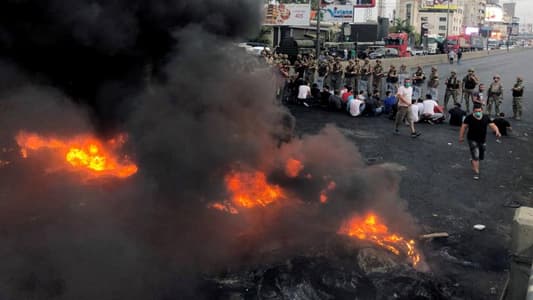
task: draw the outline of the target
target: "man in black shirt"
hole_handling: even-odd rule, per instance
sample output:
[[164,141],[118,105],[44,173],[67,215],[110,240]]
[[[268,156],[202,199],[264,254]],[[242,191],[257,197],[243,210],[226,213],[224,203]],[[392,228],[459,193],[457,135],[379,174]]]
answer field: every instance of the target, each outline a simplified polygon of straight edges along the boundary
[[461,126],[463,123],[463,119],[466,115],[466,111],[462,110],[461,108],[461,104],[459,103],[455,103],[455,107],[449,110],[450,119],[449,121],[450,125],[455,126]]
[[464,137],[465,131],[468,131],[467,138],[470,149],[472,159],[471,160],[472,168],[474,172],[474,179],[479,181],[479,169],[480,161],[484,159],[484,154],[486,147],[486,139],[487,127],[490,127],[495,133],[497,138],[502,137],[497,127],[489,117],[483,114],[481,105],[476,104],[472,114],[466,117],[460,130],[459,139],[460,143],[464,141]]
[[498,128],[502,136],[507,136],[507,130],[512,131],[512,128],[510,123],[504,118],[505,116],[505,114],[503,112],[499,114],[499,117],[498,117],[493,120],[494,123]]

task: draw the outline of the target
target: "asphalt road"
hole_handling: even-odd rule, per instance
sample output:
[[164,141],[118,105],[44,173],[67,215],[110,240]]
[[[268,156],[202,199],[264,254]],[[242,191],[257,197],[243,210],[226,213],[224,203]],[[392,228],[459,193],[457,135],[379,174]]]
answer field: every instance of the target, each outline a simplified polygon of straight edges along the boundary
[[[446,124],[438,125],[419,124],[416,129],[423,134],[418,139],[410,139],[406,127],[400,136],[392,136],[393,123],[386,118],[351,118],[347,114],[330,112],[297,106],[289,107],[297,120],[297,134],[315,133],[329,123],[336,124],[357,146],[369,164],[395,163],[402,176],[400,195],[409,205],[408,210],[415,217],[423,232],[427,233],[445,231],[451,234],[448,239],[428,242],[422,246],[432,273],[454,280],[457,287],[472,299],[498,299],[508,274],[511,226],[514,209],[506,206],[511,201],[516,201],[525,206],[533,206],[533,171],[531,162],[533,155],[531,138],[533,134],[533,106],[530,100],[533,96],[533,74],[530,63],[533,59],[533,51],[526,50],[463,62],[461,65],[438,65],[442,82],[451,69],[456,69],[461,79],[469,68],[473,67],[483,83],[488,85],[496,72],[502,77],[505,90],[503,110],[508,116],[512,115],[512,98],[509,91],[517,75],[522,75],[525,80],[524,112],[522,121],[510,120],[513,127],[512,136],[503,138],[501,144],[496,143],[493,136],[488,137],[486,158],[481,165],[481,180],[474,181],[470,167],[468,145],[458,143],[458,128]],[[472,226],[476,224],[486,225],[485,231],[475,231]],[[444,95],[444,88],[441,82],[440,95]]]

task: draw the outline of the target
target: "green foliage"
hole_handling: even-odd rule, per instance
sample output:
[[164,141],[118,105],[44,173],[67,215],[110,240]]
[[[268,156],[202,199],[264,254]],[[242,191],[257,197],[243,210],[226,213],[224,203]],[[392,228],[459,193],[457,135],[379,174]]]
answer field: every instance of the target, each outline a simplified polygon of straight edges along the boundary
[[389,27],[389,32],[393,33],[398,32],[405,32],[409,34],[411,36],[415,31],[415,30],[414,26],[410,25],[407,20],[402,20],[397,18],[393,20],[393,26]]

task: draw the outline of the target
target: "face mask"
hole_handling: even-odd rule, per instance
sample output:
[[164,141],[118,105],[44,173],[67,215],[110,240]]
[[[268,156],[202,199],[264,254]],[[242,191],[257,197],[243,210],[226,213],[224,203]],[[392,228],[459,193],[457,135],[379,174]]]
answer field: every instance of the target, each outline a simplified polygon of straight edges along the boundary
[[411,83],[405,83],[405,87],[409,88],[410,86],[411,88]]
[[478,118],[476,119],[481,119],[483,114],[481,113],[483,112],[474,112],[474,117]]

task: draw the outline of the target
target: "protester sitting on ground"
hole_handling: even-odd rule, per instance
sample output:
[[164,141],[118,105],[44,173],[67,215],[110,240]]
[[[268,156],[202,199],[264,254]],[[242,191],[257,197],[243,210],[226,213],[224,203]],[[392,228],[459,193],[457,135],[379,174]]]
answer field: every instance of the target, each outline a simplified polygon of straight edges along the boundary
[[326,106],[326,108],[329,104],[329,99],[332,94],[328,85],[324,85],[324,86],[321,93],[321,99],[320,101],[321,105]]
[[354,117],[360,116],[365,109],[366,106],[365,101],[366,100],[364,96],[365,92],[364,91],[360,91],[359,96],[355,97],[349,99],[347,109],[349,114]]
[[313,102],[318,103],[319,103],[321,96],[321,91],[318,87],[318,84],[314,83],[313,83],[311,87],[311,95],[313,99]]
[[512,130],[511,124],[505,119],[505,114],[502,112],[501,112],[498,117],[493,120],[494,124],[498,127],[498,129],[502,136],[507,136],[508,134],[507,132]]
[[413,104],[408,107],[411,120],[415,123],[419,122],[420,118],[420,108],[417,104],[418,101],[417,100],[413,98],[412,103]]
[[441,123],[445,120],[443,110],[436,101],[432,99],[432,95],[427,93],[426,98],[423,102],[422,121],[426,121],[430,124],[437,123]]
[[450,119],[449,124],[452,126],[462,126],[463,121],[466,115],[466,111],[462,109],[461,108],[461,104],[459,103],[455,103],[455,107],[449,110]]
[[368,98],[365,102],[365,108],[362,114],[365,116],[372,117],[381,114],[382,110],[382,106],[380,104],[379,90],[374,90],[372,96]]
[[384,107],[383,112],[386,114],[392,114],[393,110],[393,108],[396,104],[397,100],[395,96],[390,92],[392,91],[387,91],[386,93],[386,97],[384,101]]
[[350,86],[345,86],[345,89],[343,90],[341,90],[341,97],[343,101],[343,102],[345,105],[348,101],[349,97],[353,96],[352,87]]
[[299,85],[298,89],[297,104],[303,104],[307,106],[309,105],[306,102],[307,100],[311,98],[311,89],[306,81],[303,81],[301,85]]
[[329,105],[328,106],[330,109],[339,111],[340,110],[342,109],[342,99],[339,94],[341,93],[337,90],[336,90],[334,94],[331,94],[328,100]]

